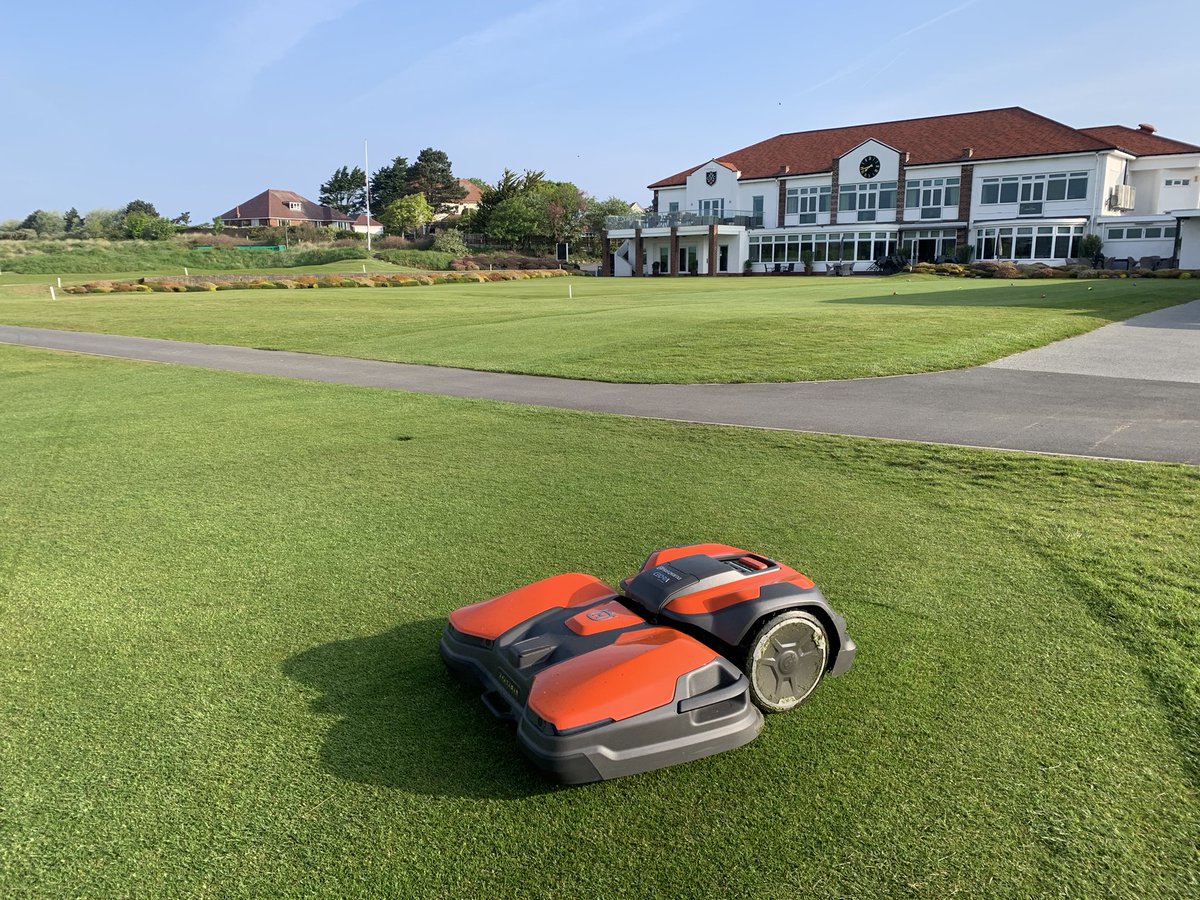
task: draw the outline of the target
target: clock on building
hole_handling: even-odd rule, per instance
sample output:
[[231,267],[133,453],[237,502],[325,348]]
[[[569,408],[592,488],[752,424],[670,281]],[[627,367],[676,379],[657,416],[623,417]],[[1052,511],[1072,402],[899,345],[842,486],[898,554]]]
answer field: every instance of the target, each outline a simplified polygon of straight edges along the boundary
[[874,178],[880,171],[880,161],[875,155],[868,155],[861,160],[859,167],[860,172],[863,177],[869,179]]

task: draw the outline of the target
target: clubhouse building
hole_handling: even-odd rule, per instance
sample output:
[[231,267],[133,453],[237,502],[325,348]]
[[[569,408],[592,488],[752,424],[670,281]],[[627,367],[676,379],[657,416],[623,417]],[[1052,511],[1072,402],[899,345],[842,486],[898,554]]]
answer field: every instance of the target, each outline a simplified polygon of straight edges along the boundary
[[1093,232],[1102,236],[1104,256],[1126,266],[1152,257],[1180,260],[1180,230],[1200,229],[1200,147],[1158,135],[1152,125],[1073,128],[1018,107],[780,135],[653,182],[654,204],[644,215],[610,217],[605,238],[605,274],[632,275],[803,271],[803,260],[811,254],[814,271],[867,272],[883,257],[903,251],[914,261],[952,260],[962,246],[972,247],[974,259],[1061,264],[1078,257],[1081,236]]

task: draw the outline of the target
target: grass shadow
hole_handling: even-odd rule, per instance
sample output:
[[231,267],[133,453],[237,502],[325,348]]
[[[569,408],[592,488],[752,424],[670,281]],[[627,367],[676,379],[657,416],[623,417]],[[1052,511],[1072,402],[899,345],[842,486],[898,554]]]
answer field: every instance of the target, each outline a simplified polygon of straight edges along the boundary
[[[885,290],[869,294],[823,297],[816,302],[822,305],[1009,308],[1016,309],[1056,310],[1071,315],[1085,315],[1118,321],[1148,312],[1190,302],[1200,290],[1188,291],[1169,279],[1156,284],[1152,279],[1136,284],[1127,280],[1019,280],[1009,283],[997,278],[993,289],[979,289],[978,282],[965,279],[961,290],[918,291],[895,293]],[[887,285],[890,278],[902,279],[894,283],[900,288],[904,275],[880,278],[880,284]],[[1148,293],[1158,294],[1161,287],[1162,295],[1147,297]]]
[[324,769],[339,778],[429,795],[497,799],[517,799],[556,790],[519,752],[513,727],[495,720],[478,700],[478,691],[459,682],[441,663],[437,643],[445,620],[424,619],[403,624],[383,634],[322,644],[284,660],[281,667],[286,676],[320,693],[312,703],[314,711],[332,718],[319,753]]

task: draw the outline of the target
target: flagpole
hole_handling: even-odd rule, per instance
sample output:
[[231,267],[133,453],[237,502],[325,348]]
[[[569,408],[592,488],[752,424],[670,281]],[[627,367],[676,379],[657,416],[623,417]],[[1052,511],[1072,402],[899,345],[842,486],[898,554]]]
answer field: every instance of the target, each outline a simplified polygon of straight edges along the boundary
[[367,140],[364,138],[364,172],[367,227],[367,245],[368,253],[371,254],[371,239],[372,235],[371,228],[370,202],[369,183],[369,168]]

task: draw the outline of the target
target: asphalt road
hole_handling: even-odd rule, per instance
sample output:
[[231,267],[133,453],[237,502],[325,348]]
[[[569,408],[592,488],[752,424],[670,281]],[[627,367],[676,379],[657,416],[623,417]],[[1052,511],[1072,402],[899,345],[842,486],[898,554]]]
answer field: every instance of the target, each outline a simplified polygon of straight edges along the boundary
[[[1088,372],[1033,370],[1001,362],[978,368],[908,376],[781,384],[686,385],[616,384],[395,363],[290,352],[0,325],[0,342],[95,355],[320,381],[671,420],[921,441],[1021,451],[1200,464],[1200,379],[1142,378],[1149,367],[1115,377]],[[1181,347],[1178,353],[1192,361],[1183,373],[1200,372],[1200,328],[1188,325],[1153,329]],[[1061,355],[1063,345],[1093,337],[1089,335],[1052,345]],[[1200,301],[1185,305],[1200,315]],[[1154,359],[1153,346],[1140,351]]]

